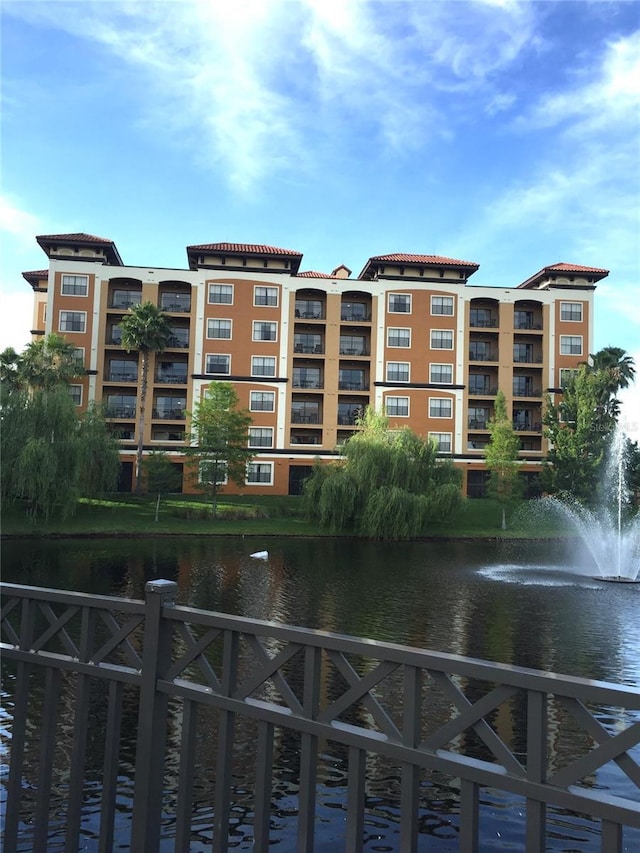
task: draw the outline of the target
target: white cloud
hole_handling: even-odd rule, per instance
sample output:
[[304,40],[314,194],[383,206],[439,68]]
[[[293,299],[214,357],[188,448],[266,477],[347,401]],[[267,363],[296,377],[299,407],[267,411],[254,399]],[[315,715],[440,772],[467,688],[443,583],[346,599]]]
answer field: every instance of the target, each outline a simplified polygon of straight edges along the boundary
[[10,236],[19,243],[33,245],[33,236],[37,231],[39,224],[39,220],[34,214],[22,209],[16,201],[6,196],[0,195],[0,232]]
[[441,121],[451,104],[441,94],[454,92],[471,106],[486,100],[490,112],[508,107],[512,94],[495,90],[490,78],[497,70],[507,67],[519,53],[535,44],[535,14],[531,4],[512,1],[455,4],[427,2],[379,3],[356,0],[234,0],[188,0],[184,2],[85,2],[79,4],[36,2],[11,5],[11,13],[95,42],[118,58],[121,68],[133,69],[128,81],[131,92],[139,89],[141,124],[188,148],[203,166],[225,171],[233,186],[248,190],[273,169],[311,167],[313,155],[325,146],[330,150],[336,145],[339,127],[357,117],[366,123],[368,140],[398,149],[411,149],[435,136],[451,135],[455,121]]
[[33,309],[33,294],[31,289],[23,280],[24,291],[4,292],[2,298],[3,309],[0,313],[0,351],[12,346],[17,352],[21,352],[31,339],[29,331],[32,325]]

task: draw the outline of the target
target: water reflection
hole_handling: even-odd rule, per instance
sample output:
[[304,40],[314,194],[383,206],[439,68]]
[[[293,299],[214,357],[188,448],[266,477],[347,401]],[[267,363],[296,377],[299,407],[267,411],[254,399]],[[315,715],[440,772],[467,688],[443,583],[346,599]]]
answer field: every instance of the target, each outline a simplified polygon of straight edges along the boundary
[[[360,636],[640,687],[640,588],[601,583],[566,571],[566,546],[558,543],[422,542],[385,544],[336,539],[271,539],[267,543],[241,538],[151,540],[4,541],[3,546],[3,580],[143,599],[145,581],[162,577],[178,581],[180,604]],[[369,757],[365,850],[398,850],[395,798],[399,768],[377,756]],[[216,714],[203,710],[198,731],[198,784],[194,793],[194,829],[192,850],[205,850],[210,843],[217,740]],[[325,743],[319,766],[318,828],[321,844],[333,846],[344,825],[345,749]],[[278,775],[274,782],[272,831],[286,850],[295,836],[295,783],[299,758],[298,736],[279,730],[276,741]],[[427,807],[421,817],[422,831],[443,851],[458,849],[456,789],[433,776],[422,781]],[[240,721],[241,749],[234,769],[238,782],[234,793],[235,849],[251,849],[253,788],[251,750],[256,736],[253,722]],[[487,792],[483,807],[493,831],[481,849],[522,849],[524,838],[514,799]],[[595,825],[587,819],[572,819],[566,828],[563,815],[556,815],[549,850],[598,850]],[[493,721],[502,738],[524,753],[525,711],[517,697],[500,708]],[[550,707],[550,718],[558,733],[551,760],[555,767],[583,745],[584,733],[568,725],[561,708]],[[131,744],[124,744],[121,756],[121,796],[116,835],[125,849],[133,756]],[[73,740],[69,694],[63,692],[60,713],[60,765]],[[99,810],[99,777],[96,770],[83,819],[88,848]],[[105,698],[95,693],[96,725],[90,743],[90,766],[101,768],[100,710]],[[614,768],[598,775],[597,784],[631,793],[622,775]],[[178,795],[174,752],[167,765],[167,810]],[[181,706],[172,704],[168,738],[178,747],[181,728]],[[135,728],[136,698],[133,694],[125,706],[124,730]],[[603,708],[602,724],[612,728],[630,722]],[[267,546],[268,561],[251,560],[250,553]],[[640,848],[640,837],[631,835],[628,850]],[[62,802],[65,780],[62,773],[56,791]],[[343,684],[325,684],[328,695],[343,688]],[[50,850],[62,848],[52,832]]]

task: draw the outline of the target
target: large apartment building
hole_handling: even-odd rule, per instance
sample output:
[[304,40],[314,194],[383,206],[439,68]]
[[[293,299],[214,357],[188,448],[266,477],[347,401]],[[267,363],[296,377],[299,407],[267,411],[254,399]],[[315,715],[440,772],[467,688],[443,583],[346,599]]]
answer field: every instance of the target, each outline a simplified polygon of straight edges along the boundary
[[[230,381],[253,419],[248,440],[256,455],[248,468],[245,492],[296,495],[317,458],[336,459],[340,445],[354,433],[358,414],[368,405],[387,413],[392,427],[407,426],[437,442],[440,453],[453,459],[464,472],[464,491],[471,496],[481,493],[486,475],[482,452],[489,439],[488,425],[497,391],[502,389],[520,440],[524,474],[538,473],[547,448],[542,429],[542,405],[546,393],[559,394],[565,376],[587,357],[593,340],[593,291],[608,270],[564,263],[548,266],[514,287],[472,286],[468,280],[478,269],[477,263],[432,255],[394,254],[371,256],[355,279],[345,265],[326,272],[301,271],[302,253],[264,245],[217,243],[187,246],[188,269],[125,266],[113,241],[81,233],[36,237],[49,259],[49,268],[23,274],[35,292],[33,336],[57,332],[74,343],[87,373],[70,388],[79,408],[100,400],[122,443],[122,490],[132,489],[140,376],[138,354],[121,348],[119,321],[131,306],[146,300],[158,305],[169,316],[173,335],[166,350],[153,358],[144,447],[168,451],[181,466],[188,414],[212,381]],[[185,475],[184,491],[194,488]]]

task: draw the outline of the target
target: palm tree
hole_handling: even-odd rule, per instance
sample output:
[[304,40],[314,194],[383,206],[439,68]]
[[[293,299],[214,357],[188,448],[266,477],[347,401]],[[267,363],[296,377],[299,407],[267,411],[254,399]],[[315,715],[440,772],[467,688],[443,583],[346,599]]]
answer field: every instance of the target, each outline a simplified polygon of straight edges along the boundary
[[17,378],[19,384],[32,390],[37,389],[49,389],[61,383],[69,384],[71,380],[85,373],[84,367],[79,365],[75,345],[56,333],[52,333],[47,336],[29,343],[17,358]]
[[138,418],[136,468],[136,494],[140,495],[142,488],[142,467],[145,414],[150,354],[163,351],[171,335],[171,329],[166,315],[152,302],[147,301],[132,307],[120,322],[122,347],[128,351],[137,350],[141,355],[141,381]]
[[627,388],[634,381],[635,373],[635,365],[633,359],[623,348],[608,346],[589,356],[589,370],[606,372],[609,377],[609,389],[612,396],[616,395],[619,390]]

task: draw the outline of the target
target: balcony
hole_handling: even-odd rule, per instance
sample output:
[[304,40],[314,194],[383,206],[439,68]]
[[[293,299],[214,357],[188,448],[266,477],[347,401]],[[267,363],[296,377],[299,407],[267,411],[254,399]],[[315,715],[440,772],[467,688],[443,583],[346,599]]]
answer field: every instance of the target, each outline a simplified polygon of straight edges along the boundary
[[338,386],[339,390],[352,391],[368,391],[369,387],[368,383],[364,382],[343,381],[339,381]]
[[158,371],[155,376],[155,382],[159,384],[187,384],[188,380],[187,373],[179,371]]
[[498,391],[498,387],[487,384],[483,385],[469,385],[469,389],[468,392],[470,396],[496,396]]
[[306,379],[298,379],[294,377],[292,384],[292,388],[313,389],[320,389],[324,388],[322,380]]
[[520,432],[541,432],[542,428],[541,422],[536,422],[526,419],[528,420],[513,420],[513,430]]
[[133,295],[122,297],[114,296],[111,301],[110,308],[117,310],[127,311],[129,309],[137,305],[141,304],[141,294],[137,294],[137,296]]
[[178,408],[152,408],[152,416],[154,419],[165,420],[185,420],[186,417],[184,409]]
[[299,424],[320,424],[320,417],[319,412],[301,411],[297,411],[293,410],[291,414],[291,422]]
[[370,354],[366,347],[345,347],[341,346],[339,351],[340,355],[355,356],[359,357],[363,356],[367,356]]
[[526,353],[514,353],[513,360],[514,363],[522,364],[526,363],[531,364],[541,364],[543,360],[541,355],[537,355],[531,352]]
[[492,362],[498,362],[497,354],[491,351],[479,350],[471,348],[469,351],[469,361]]
[[526,387],[528,388],[513,388],[513,397],[540,397],[542,393],[540,388]]
[[136,406],[111,406],[107,403],[105,407],[105,417],[109,419],[132,419],[136,417]]
[[110,371],[107,376],[107,381],[112,382],[132,383],[136,383],[138,379],[137,371],[136,373],[117,371]]
[[173,334],[169,338],[166,345],[166,349],[175,348],[189,348],[189,335],[187,329],[183,333],[177,334],[174,329]]
[[470,328],[496,328],[498,324],[497,318],[489,317],[475,317],[471,316],[470,321]]
[[470,418],[468,420],[468,428],[478,430],[488,430],[488,419]]
[[325,314],[324,309],[324,303],[318,300],[306,300],[296,299],[295,304],[295,319],[308,319],[315,320],[324,319]]
[[170,294],[161,294],[160,299],[160,307],[162,311],[173,313],[190,313],[191,309],[191,297],[187,294],[182,294],[172,293]]
[[294,353],[313,354],[324,354],[324,349],[322,343],[310,344],[298,343],[294,343]]

